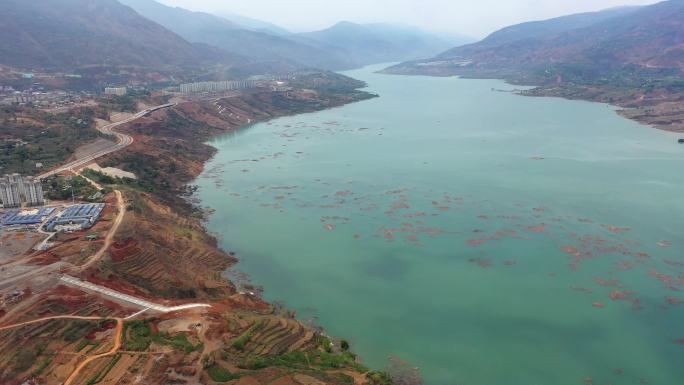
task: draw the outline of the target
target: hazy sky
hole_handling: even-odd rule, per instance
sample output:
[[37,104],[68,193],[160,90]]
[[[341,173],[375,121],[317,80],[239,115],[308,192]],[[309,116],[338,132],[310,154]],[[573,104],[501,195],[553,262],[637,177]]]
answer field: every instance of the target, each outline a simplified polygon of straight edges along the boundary
[[341,20],[360,22],[396,22],[414,25],[428,29],[463,33],[475,37],[481,37],[501,27],[524,21],[536,20],[573,13],[596,10],[623,5],[648,4],[658,2],[653,0],[158,0],[169,5],[174,5],[193,10],[215,12],[231,12],[274,23],[294,31],[304,31],[324,28]]

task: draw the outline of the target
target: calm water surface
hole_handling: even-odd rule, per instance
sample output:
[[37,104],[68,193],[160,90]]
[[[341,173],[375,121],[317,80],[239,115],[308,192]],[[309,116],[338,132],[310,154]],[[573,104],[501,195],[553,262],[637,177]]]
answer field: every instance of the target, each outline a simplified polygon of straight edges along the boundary
[[302,317],[312,316],[333,335],[345,336],[369,365],[380,369],[395,355],[420,368],[427,385],[542,385],[623,384],[684,385],[684,171],[684,146],[676,144],[676,136],[625,120],[606,105],[549,98],[529,98],[492,90],[513,88],[500,81],[379,75],[372,67],[347,73],[366,82],[380,98],[322,112],[273,120],[212,141],[219,151],[198,180],[201,203],[217,210],[208,223],[226,249],[237,252],[242,262],[236,267],[264,287],[267,300],[283,300]]

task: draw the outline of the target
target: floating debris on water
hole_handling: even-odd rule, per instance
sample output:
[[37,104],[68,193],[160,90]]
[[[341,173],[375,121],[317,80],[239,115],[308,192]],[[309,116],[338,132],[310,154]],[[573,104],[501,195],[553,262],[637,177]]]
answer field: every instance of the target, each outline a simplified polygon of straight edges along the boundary
[[492,264],[491,260],[485,258],[478,257],[469,259],[469,263],[470,262],[477,265],[482,268],[489,268],[493,265]]
[[672,243],[666,240],[660,240],[656,242],[656,244],[658,247],[667,248],[672,246]]

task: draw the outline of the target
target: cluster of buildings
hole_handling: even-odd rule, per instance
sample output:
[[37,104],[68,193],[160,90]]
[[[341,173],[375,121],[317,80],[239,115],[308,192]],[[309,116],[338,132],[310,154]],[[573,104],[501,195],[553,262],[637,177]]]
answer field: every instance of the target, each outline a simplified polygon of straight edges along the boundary
[[0,217],[0,224],[3,226],[32,226],[39,225],[44,222],[47,218],[55,212],[56,208],[41,208],[39,209],[26,210],[18,209],[10,210]]
[[80,204],[69,206],[60,213],[48,220],[44,226],[44,230],[49,232],[60,231],[77,231],[87,229],[93,226],[99,218],[105,206],[102,202],[97,204]]
[[0,86],[0,105],[33,105],[39,107],[56,107],[72,105],[83,101],[83,95],[78,93],[55,90],[49,91],[29,89],[22,91],[18,91],[9,86]]
[[0,179],[0,200],[2,200],[3,207],[8,208],[21,207],[23,202],[28,206],[42,206],[45,202],[43,190],[41,181],[33,177],[23,177],[19,174],[14,174],[6,175]]
[[220,81],[206,82],[184,83],[179,86],[179,91],[182,93],[213,92],[246,89],[257,87],[257,80],[240,80],[238,81]]
[[127,87],[105,87],[105,95],[109,95],[122,96],[126,95],[127,91]]
[[105,207],[105,203],[99,203],[95,204],[77,204],[58,209],[55,207],[47,207],[24,209],[19,208],[9,210],[0,215],[0,226],[12,229],[19,228],[23,229],[30,228],[38,229],[42,226],[43,230],[49,232],[58,232],[62,231],[69,232],[84,230],[91,228],[98,220]]

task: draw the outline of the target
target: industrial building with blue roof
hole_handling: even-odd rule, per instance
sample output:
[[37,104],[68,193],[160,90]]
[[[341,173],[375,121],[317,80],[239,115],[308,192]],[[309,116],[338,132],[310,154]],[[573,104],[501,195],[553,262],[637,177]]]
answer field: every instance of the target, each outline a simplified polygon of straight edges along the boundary
[[92,227],[99,218],[105,206],[102,202],[95,204],[80,204],[71,206],[67,208],[61,213],[48,221],[44,227],[45,230],[50,232],[55,231],[56,226],[80,226],[81,229],[86,229]]

